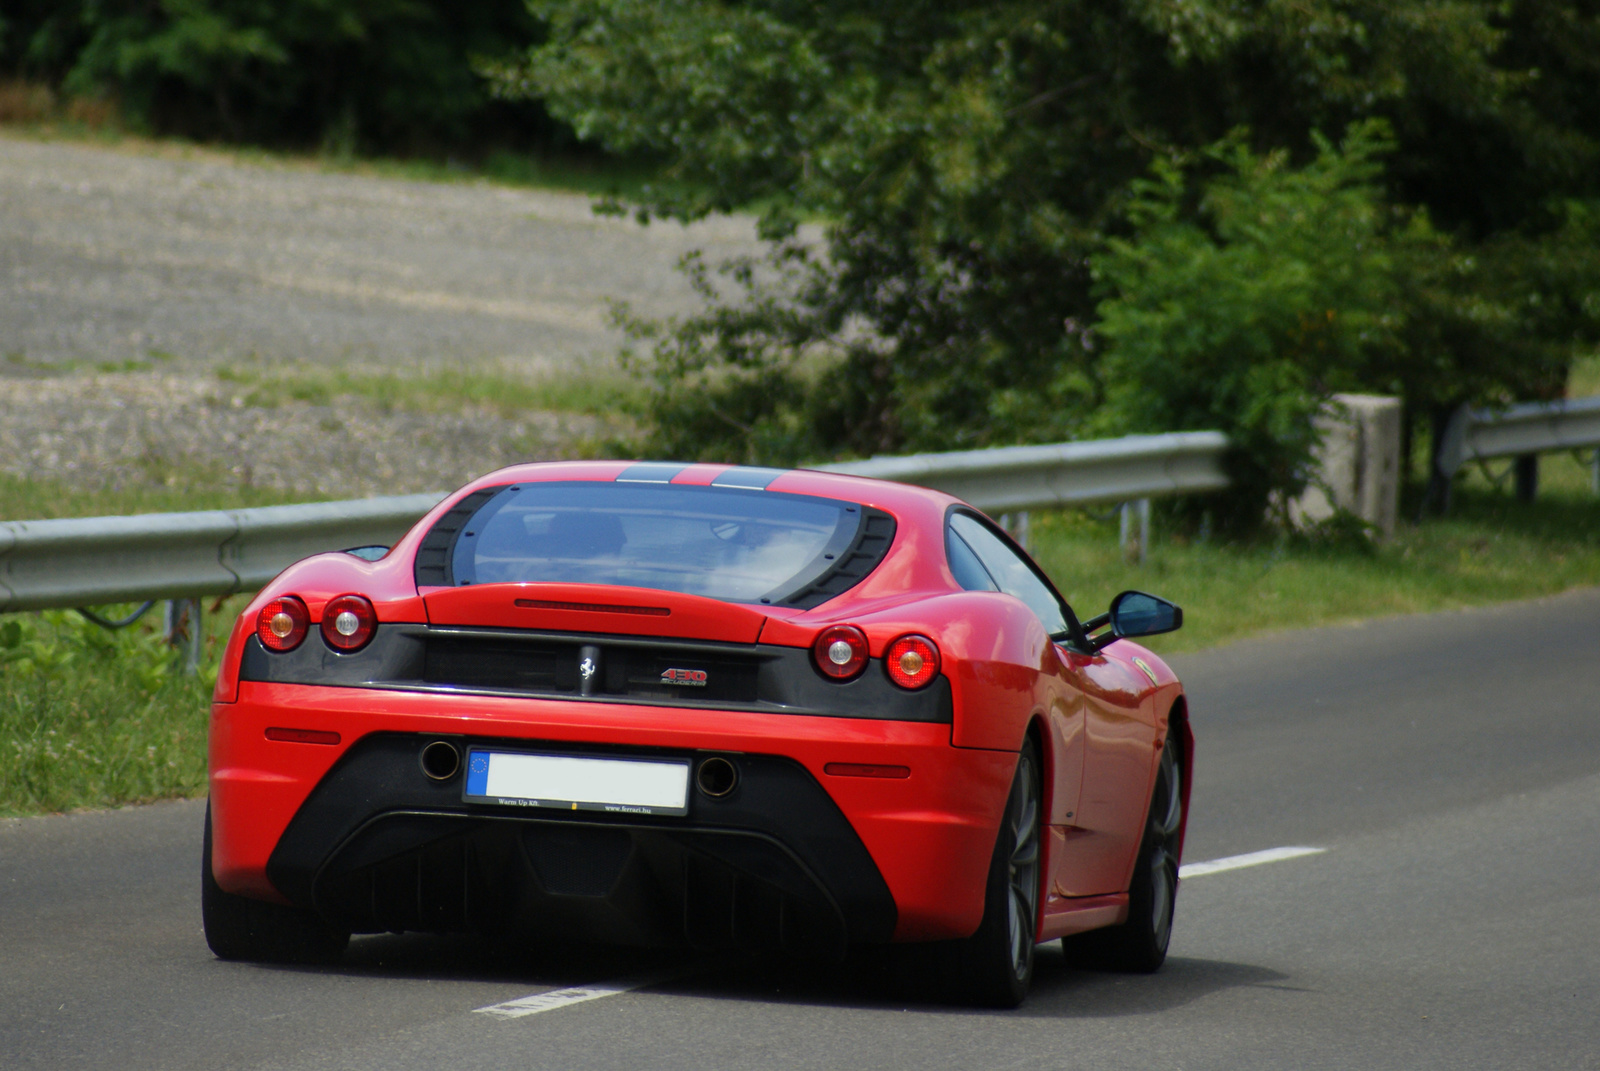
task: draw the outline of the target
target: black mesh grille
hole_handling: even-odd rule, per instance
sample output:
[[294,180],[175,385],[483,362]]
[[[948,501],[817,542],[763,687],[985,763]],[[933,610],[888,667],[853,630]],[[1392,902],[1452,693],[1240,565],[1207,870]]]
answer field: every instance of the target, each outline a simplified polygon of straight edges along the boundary
[[545,694],[577,692],[579,685],[579,649],[577,644],[523,642],[474,637],[431,636],[427,641],[423,678],[426,683]]
[[585,657],[597,658],[592,685],[584,694],[602,697],[745,703],[756,702],[762,657],[711,647],[584,641],[526,640],[510,637],[433,635],[428,638],[424,680],[429,684],[536,694],[574,694],[584,691],[579,669]]

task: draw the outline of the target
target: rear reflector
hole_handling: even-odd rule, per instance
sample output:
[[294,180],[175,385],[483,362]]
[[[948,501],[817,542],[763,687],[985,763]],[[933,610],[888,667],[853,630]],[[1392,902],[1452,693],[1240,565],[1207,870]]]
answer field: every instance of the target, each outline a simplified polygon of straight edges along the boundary
[[895,779],[909,778],[911,772],[909,767],[897,765],[859,764],[849,763],[829,763],[824,766],[824,771],[827,775]]
[[319,730],[276,727],[268,727],[265,731],[266,738],[274,741],[329,745],[338,745],[341,739],[339,732]]

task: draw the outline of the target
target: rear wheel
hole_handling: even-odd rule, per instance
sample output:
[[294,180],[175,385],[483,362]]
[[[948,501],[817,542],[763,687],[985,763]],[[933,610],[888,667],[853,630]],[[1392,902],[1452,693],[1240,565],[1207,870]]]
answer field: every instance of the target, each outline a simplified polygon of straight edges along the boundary
[[282,963],[326,963],[335,960],[348,944],[349,934],[330,927],[312,912],[230,894],[217,885],[212,870],[212,832],[209,805],[205,820],[202,859],[202,921],[208,945],[219,958]]
[[1160,761],[1146,827],[1129,890],[1129,918],[1124,924],[1063,939],[1063,946],[1070,959],[1082,965],[1107,970],[1148,973],[1162,966],[1169,945],[1178,879],[1179,838],[1183,823],[1182,770],[1176,745],[1170,733]]
[[994,852],[987,882],[984,917],[975,935],[952,945],[950,952],[958,991],[973,1003],[994,1007],[1017,1007],[1026,996],[1033,976],[1040,877],[1041,837],[1041,782],[1037,749],[1030,739],[1021,751]]

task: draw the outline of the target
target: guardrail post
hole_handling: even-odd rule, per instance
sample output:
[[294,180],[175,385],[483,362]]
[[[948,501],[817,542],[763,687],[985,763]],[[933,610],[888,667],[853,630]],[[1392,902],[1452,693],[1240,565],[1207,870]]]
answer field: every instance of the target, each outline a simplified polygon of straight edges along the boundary
[[195,598],[167,600],[164,605],[164,632],[168,643],[178,651],[180,656],[173,668],[186,677],[196,674],[201,660],[203,637],[203,620],[200,600]]
[[1514,474],[1515,496],[1519,502],[1530,503],[1536,500],[1539,475],[1539,458],[1537,454],[1525,454],[1514,458]]
[[1002,514],[999,519],[1001,525],[1016,541],[1023,549],[1031,554],[1032,550],[1030,527],[1030,515],[1028,510],[1019,512]]
[[[1142,498],[1132,502],[1124,502],[1120,508],[1119,543],[1124,559],[1134,561],[1140,565],[1144,564],[1149,540],[1150,516],[1150,498]],[[1136,515],[1139,527],[1137,539],[1130,552],[1130,540],[1132,524]]]

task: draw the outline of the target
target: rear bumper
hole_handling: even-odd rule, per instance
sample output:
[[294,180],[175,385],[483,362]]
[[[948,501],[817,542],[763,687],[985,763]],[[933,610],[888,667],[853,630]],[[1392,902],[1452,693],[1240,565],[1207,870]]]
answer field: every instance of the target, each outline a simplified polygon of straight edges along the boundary
[[[498,923],[632,943],[749,941],[735,919],[766,918],[783,944],[937,939],[970,935],[981,919],[985,876],[1016,759],[1013,753],[951,747],[949,725],[525,699],[242,682],[238,702],[214,705],[210,746],[215,875],[227,891],[312,907],[351,929],[452,929]],[[433,783],[422,774],[415,755],[428,740],[588,751],[728,756],[741,771],[740,788],[721,801],[692,792],[688,816],[638,818],[505,808],[461,802],[461,782]],[[829,775],[827,763],[905,765],[912,773],[903,779]],[[338,732],[337,746],[268,740],[269,726]]]

